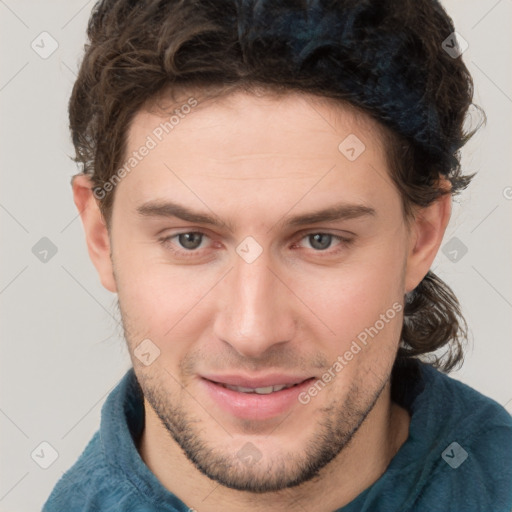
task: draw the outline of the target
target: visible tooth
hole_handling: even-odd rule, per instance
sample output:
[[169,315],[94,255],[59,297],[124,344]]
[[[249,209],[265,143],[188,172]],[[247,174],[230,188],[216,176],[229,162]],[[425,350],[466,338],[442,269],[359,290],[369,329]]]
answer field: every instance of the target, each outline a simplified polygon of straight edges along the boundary
[[231,386],[226,384],[225,387],[231,390],[241,392],[247,393],[251,393],[254,392],[254,389],[252,388],[243,387],[239,386]]
[[246,387],[238,386],[237,389],[238,391],[246,393],[251,393],[255,391],[253,390],[255,389]]
[[234,391],[246,393],[268,394],[295,386],[293,384],[287,385],[279,385],[271,386],[256,388],[251,388],[239,386],[234,386],[225,384],[221,384],[226,388]]
[[266,386],[268,387],[264,387],[256,388],[255,387],[254,392],[258,394],[269,394],[273,392],[274,391],[274,387],[272,386]]

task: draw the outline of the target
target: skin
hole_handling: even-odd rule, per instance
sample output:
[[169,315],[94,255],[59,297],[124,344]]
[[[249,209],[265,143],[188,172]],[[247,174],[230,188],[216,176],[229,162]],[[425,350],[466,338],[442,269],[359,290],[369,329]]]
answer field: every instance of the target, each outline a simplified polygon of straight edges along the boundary
[[[165,487],[197,511],[271,511],[292,510],[331,511],[348,503],[380,477],[408,435],[409,413],[390,400],[390,374],[398,346],[402,317],[401,311],[306,405],[298,402],[282,414],[263,420],[241,419],[223,410],[205,391],[201,377],[207,373],[231,373],[255,376],[276,372],[320,378],[363,330],[373,325],[393,304],[403,305],[404,294],[415,288],[429,269],[438,250],[450,216],[451,198],[449,194],[417,213],[409,224],[404,220],[399,193],[389,176],[378,124],[367,116],[309,95],[291,93],[281,98],[237,92],[215,101],[201,103],[116,186],[110,231],[106,226],[86,175],[77,176],[73,183],[74,199],[83,220],[89,253],[104,287],[117,294],[125,333],[135,371],[145,395],[146,426],[138,447],[141,457]],[[137,208],[154,199],[172,201],[225,222],[229,227],[215,226],[168,217],[139,215]],[[363,205],[376,211],[373,215],[293,226],[284,224],[288,218],[340,203]],[[142,108],[131,124],[126,153],[139,148],[163,118]],[[350,133],[365,143],[366,150],[352,163],[337,148]],[[138,344],[149,337],[161,354],[147,367],[133,355]],[[249,264],[235,250],[247,236],[253,236],[263,251]],[[163,245],[158,239],[186,232],[204,232],[198,249],[183,248],[183,237],[174,236]],[[236,454],[249,442],[259,451],[260,459],[250,465]],[[320,247],[311,236],[317,232],[336,235]]]

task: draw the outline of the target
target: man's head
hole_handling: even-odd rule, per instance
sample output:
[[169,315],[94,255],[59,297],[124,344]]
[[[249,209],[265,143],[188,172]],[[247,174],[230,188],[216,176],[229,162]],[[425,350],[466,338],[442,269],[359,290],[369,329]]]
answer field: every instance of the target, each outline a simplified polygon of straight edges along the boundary
[[451,197],[470,182],[460,171],[458,152],[466,139],[462,125],[472,95],[471,80],[463,63],[444,52],[442,42],[453,33],[453,25],[436,1],[312,2],[308,5],[273,2],[201,2],[111,1],[98,4],[88,30],[90,41],[70,103],[71,130],[85,174],[74,179],[75,200],[82,213],[90,254],[105,287],[118,294],[125,335],[150,416],[158,418],[199,471],[229,487],[260,492],[285,488],[308,480],[346,447],[365,419],[377,409],[397,359],[448,347],[446,369],[460,359],[461,320],[455,296],[430,270],[450,216]]

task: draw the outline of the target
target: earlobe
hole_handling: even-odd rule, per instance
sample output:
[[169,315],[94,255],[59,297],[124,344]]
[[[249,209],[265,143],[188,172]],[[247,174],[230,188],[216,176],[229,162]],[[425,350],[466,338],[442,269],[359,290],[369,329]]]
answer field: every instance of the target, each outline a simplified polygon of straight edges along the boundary
[[419,209],[415,219],[412,223],[410,233],[410,243],[407,264],[405,287],[405,292],[407,293],[413,290],[418,285],[429,270],[436,256],[443,239],[443,237],[450,219],[452,199],[451,194],[448,193],[443,195],[432,204],[424,208]]
[[81,174],[74,177],[72,181],[73,195],[74,201],[80,215],[84,229],[89,255],[98,273],[102,285],[108,290],[114,293],[117,292],[112,266],[109,234],[102,214],[99,208],[97,200],[93,193],[91,180],[89,176]]

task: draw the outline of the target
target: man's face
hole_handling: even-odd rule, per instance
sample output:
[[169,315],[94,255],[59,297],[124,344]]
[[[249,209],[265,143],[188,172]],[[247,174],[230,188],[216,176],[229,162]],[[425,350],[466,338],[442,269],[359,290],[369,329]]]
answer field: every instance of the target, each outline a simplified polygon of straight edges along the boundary
[[[143,146],[150,136],[158,143],[117,186],[111,224],[112,261],[124,329],[136,373],[153,417],[159,416],[170,435],[201,472],[229,487],[260,492],[280,489],[309,480],[341,451],[382,394],[395,358],[401,326],[409,236],[402,214],[400,197],[391,180],[376,127],[370,119],[355,117],[350,111],[314,102],[311,97],[292,94],[279,99],[238,93],[192,110],[159,142],[153,132],[166,119],[142,110],[135,118],[129,134],[127,155]],[[187,211],[215,218],[217,224],[173,216],[169,202]],[[326,209],[339,210],[339,218],[296,219]]]

